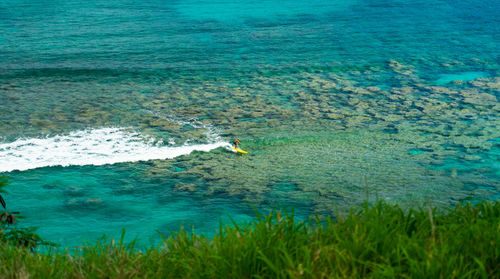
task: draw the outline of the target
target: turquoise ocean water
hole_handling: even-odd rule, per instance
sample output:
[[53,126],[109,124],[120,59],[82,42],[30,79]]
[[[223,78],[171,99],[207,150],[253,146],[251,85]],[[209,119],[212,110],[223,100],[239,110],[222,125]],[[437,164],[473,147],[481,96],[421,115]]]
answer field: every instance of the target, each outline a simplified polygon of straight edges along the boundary
[[[254,209],[265,211],[275,208],[294,208],[298,217],[337,215],[366,200],[383,199],[406,206],[430,203],[448,208],[461,201],[500,200],[500,3],[496,1],[365,0],[311,1],[284,0],[228,1],[171,0],[155,1],[42,1],[0,1],[0,174],[8,176],[10,183],[5,197],[9,210],[21,212],[26,218],[21,224],[39,227],[40,236],[70,248],[106,235],[116,238],[125,227],[128,239],[138,238],[144,246],[182,227],[209,235],[217,230],[219,222],[245,222],[255,217]],[[249,154],[240,156],[227,149],[232,140],[238,137]]]

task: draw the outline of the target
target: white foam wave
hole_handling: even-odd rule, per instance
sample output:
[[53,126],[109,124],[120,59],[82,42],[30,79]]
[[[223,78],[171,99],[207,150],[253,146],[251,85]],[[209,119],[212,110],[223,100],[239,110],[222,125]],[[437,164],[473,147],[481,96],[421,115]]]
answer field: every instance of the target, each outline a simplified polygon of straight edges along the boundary
[[144,161],[158,159],[169,159],[188,154],[194,151],[209,151],[221,147],[229,147],[228,143],[220,141],[206,144],[175,146],[163,146],[159,144],[155,144],[153,139],[148,140],[139,133],[131,131],[125,128],[99,128],[72,132],[68,135],[60,135],[52,137],[19,139],[10,143],[0,143],[0,172],[9,172],[15,170],[25,170],[50,166],[89,165],[101,165],[127,162]]

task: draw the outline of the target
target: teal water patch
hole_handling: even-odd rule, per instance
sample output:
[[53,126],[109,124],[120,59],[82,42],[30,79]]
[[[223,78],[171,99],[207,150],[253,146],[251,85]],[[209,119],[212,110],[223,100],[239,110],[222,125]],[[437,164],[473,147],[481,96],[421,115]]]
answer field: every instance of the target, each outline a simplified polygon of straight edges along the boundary
[[498,180],[500,172],[500,146],[497,139],[490,141],[493,144],[484,152],[475,152],[470,149],[463,149],[457,157],[447,157],[445,163],[439,166],[435,167],[435,169],[445,170],[454,180],[459,181],[466,188],[469,193],[467,200],[478,201],[483,199],[494,200],[498,200],[500,192],[500,180]]
[[267,20],[269,23],[281,21],[283,17],[303,16],[305,15],[316,16],[333,11],[345,10],[358,1],[348,0],[344,0],[332,2],[317,0],[304,2],[295,0],[273,1],[266,0],[254,1],[214,1],[187,0],[178,2],[174,6],[179,13],[186,17],[196,20],[214,20],[227,23],[236,22],[242,23],[247,20]]
[[377,87],[381,89],[382,90],[390,90],[391,88],[391,86],[384,84],[378,84],[374,86]]
[[142,164],[119,164],[114,166],[94,167],[44,168],[25,172],[10,173],[9,193],[5,195],[10,210],[21,212],[27,218],[22,224],[39,227],[38,231],[43,238],[58,243],[64,247],[74,247],[83,245],[84,241],[93,241],[105,234],[110,237],[118,238],[121,228],[126,228],[126,240],[137,239],[140,246],[153,244],[160,239],[158,233],[166,235],[179,230],[181,226],[189,230],[208,235],[214,234],[220,220],[228,222],[230,217],[241,223],[254,217],[254,209],[248,204],[236,202],[229,197],[213,195],[202,199],[200,196],[174,190],[176,179],[165,179],[153,182],[143,179],[141,172],[146,166]]
[[411,149],[407,152],[412,155],[417,155],[421,154],[425,152],[425,150],[417,149]]
[[443,85],[449,83],[453,81],[463,81],[465,82],[474,80],[478,78],[488,78],[489,76],[487,73],[483,72],[461,72],[463,73],[446,74],[442,74],[434,83],[437,85]]

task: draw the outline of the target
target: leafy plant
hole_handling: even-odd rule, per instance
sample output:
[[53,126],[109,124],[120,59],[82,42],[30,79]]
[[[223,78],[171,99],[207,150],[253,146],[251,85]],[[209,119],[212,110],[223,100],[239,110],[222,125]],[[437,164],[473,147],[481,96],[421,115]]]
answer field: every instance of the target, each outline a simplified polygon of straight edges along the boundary
[[[5,190],[1,189],[7,184],[7,180],[5,176],[1,176],[3,177],[0,177],[0,193],[5,193]],[[0,203],[4,209],[5,211],[6,207],[6,203],[1,194],[0,196]]]
[[[22,216],[19,216],[19,212],[7,212],[7,205],[1,194],[0,197],[0,204],[3,208],[3,212],[0,212],[0,241],[5,243],[12,244],[29,248],[34,253],[35,248],[40,245],[49,245],[53,246],[54,244],[45,241],[40,238],[35,232],[36,228],[21,228],[14,226],[17,222],[17,220]],[[7,193],[3,188],[8,184],[7,177],[3,176],[0,179],[0,193]]]

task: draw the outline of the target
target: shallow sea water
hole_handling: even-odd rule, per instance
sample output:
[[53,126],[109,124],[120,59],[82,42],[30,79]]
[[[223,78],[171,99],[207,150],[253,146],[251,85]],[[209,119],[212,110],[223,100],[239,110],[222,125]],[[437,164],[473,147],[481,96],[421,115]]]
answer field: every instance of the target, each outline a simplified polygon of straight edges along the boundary
[[[0,173],[10,180],[5,197],[9,210],[22,212],[24,225],[37,226],[42,237],[70,248],[106,235],[117,238],[125,227],[128,239],[138,238],[141,246],[157,242],[159,232],[166,235],[182,226],[207,235],[215,234],[219,222],[245,222],[254,219],[256,211],[293,207],[298,217],[339,215],[365,200],[383,199],[406,206],[428,203],[448,207],[462,201],[500,200],[500,47],[500,4],[496,1],[362,1],[245,1],[70,1],[63,3],[17,0],[0,2]],[[230,151],[227,145],[238,137],[249,154],[241,156]]]

